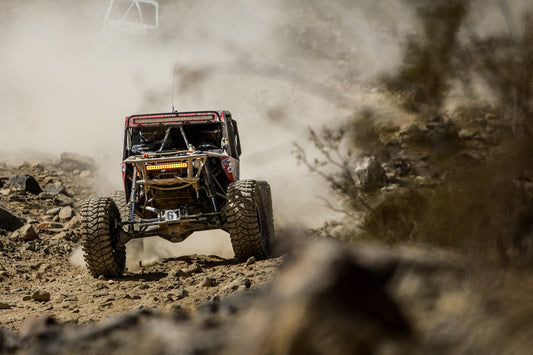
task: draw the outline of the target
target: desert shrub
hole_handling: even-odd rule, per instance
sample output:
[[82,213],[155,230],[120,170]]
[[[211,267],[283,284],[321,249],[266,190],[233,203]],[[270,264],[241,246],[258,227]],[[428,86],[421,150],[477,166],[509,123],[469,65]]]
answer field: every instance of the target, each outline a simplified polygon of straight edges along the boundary
[[[416,2],[423,31],[407,41],[403,65],[396,74],[383,79],[389,91],[401,95],[403,108],[417,113],[419,122],[400,132],[399,127],[384,123],[372,109],[361,111],[348,118],[341,128],[310,132],[310,140],[320,152],[320,158],[310,161],[300,146],[297,157],[312,171],[319,174],[328,182],[336,202],[329,205],[345,215],[341,222],[328,224],[331,228],[326,232],[344,240],[375,239],[389,243],[412,241],[454,248],[470,252],[499,257],[507,261],[517,255],[533,257],[533,161],[530,153],[533,148],[533,24],[526,15],[522,31],[481,38],[472,35],[467,41],[459,41],[458,33],[468,12],[468,3],[457,1]],[[391,164],[399,154],[424,157],[425,161],[415,161],[412,171],[416,171],[419,164],[439,172],[429,177],[438,181],[428,185],[407,177],[390,183],[402,186],[368,194],[355,184],[349,162],[357,150],[373,155],[383,164]],[[472,137],[462,138],[452,122],[443,119],[442,104],[447,96],[451,80],[457,78],[459,71],[465,84],[475,77],[485,82],[496,98],[490,105],[481,106],[476,102],[466,103],[453,114],[454,122],[475,132]],[[489,127],[488,120],[498,121]],[[320,169],[328,164],[331,169]]]

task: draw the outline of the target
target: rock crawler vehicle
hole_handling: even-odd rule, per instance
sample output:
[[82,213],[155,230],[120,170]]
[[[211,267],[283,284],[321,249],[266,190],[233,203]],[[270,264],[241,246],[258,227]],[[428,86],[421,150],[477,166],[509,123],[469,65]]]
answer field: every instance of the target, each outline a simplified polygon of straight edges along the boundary
[[239,160],[241,149],[237,124],[228,111],[203,111],[199,112],[176,112],[135,115],[126,118],[125,127],[122,172],[124,190],[110,196],[88,200],[81,207],[82,239],[85,260],[89,271],[94,276],[116,277],[124,273],[126,258],[126,242],[135,239],[158,236],[172,242],[181,242],[196,231],[221,229],[229,233],[236,259],[244,260],[252,256],[261,260],[270,256],[270,244],[274,237],[271,192],[267,181],[239,180]]

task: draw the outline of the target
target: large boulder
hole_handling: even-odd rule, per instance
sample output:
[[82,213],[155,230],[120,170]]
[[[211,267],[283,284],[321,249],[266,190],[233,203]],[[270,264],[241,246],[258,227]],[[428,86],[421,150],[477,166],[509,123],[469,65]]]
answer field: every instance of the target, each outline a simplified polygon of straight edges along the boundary
[[385,170],[377,160],[376,158],[370,155],[361,155],[354,158],[350,163],[350,169],[351,169],[353,178],[357,186],[368,192],[374,191],[387,185],[387,178]]
[[19,175],[14,175],[10,177],[6,187],[11,190],[16,191],[25,191],[29,192],[33,194],[38,194],[42,192],[42,190],[37,181],[33,176],[24,174],[17,174]]
[[18,229],[12,234],[11,239],[21,241],[32,241],[38,239],[39,239],[38,235],[35,230],[31,224],[28,224]]
[[12,213],[6,209],[4,207],[0,206],[0,229],[2,229],[10,231],[14,231],[24,226],[25,222],[22,218]]

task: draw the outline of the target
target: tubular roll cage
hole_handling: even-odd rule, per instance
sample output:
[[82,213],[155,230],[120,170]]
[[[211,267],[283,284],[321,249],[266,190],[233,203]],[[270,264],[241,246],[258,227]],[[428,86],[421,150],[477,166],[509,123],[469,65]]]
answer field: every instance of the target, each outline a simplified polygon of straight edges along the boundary
[[[154,156],[147,158],[140,156],[132,156],[125,160],[125,163],[133,164],[137,174],[137,172],[141,174],[142,179],[136,181],[136,184],[145,187],[145,194],[147,191],[148,187],[164,190],[176,190],[185,188],[192,185],[197,192],[198,190],[198,183],[200,179],[200,174],[207,160],[207,154],[197,155],[183,155],[179,153],[168,153],[156,154],[159,156]],[[182,162],[186,163],[187,173],[187,177],[180,177],[157,179],[157,184],[154,179],[149,178],[148,167],[166,163],[182,163]],[[174,187],[161,187],[158,185],[178,185]],[[198,170],[194,173],[195,168]]]
[[[194,123],[193,122],[203,123],[212,122],[222,122],[226,113],[225,111],[205,111],[183,112],[176,112],[164,113],[140,114],[126,117],[126,127],[136,127],[142,125],[156,125],[164,123],[167,124]],[[137,120],[140,123],[136,123]]]
[[[126,227],[137,235],[132,238],[140,238],[145,236],[154,235],[153,230],[163,227],[184,222],[193,224],[187,230],[199,230],[193,226],[195,222],[207,222],[209,217],[218,216],[216,224],[220,225],[222,213],[216,203],[216,196],[227,200],[227,196],[218,192],[216,188],[222,189],[217,180],[212,178],[209,165],[207,162],[209,158],[222,158],[228,155],[206,151],[199,152],[184,150],[179,150],[172,152],[161,152],[130,156],[124,156],[125,171],[130,171],[131,181],[131,187],[128,202],[128,220],[121,223],[122,227]],[[203,171],[205,173],[206,193],[212,204],[213,212],[206,212],[190,214],[185,210],[178,209],[174,210],[179,217],[176,221],[168,221],[160,215],[167,210],[162,210],[146,205],[142,208],[159,215],[157,218],[135,219],[135,213],[139,189],[142,189],[146,197],[150,189],[157,190],[179,190],[192,186],[196,193],[199,195],[201,175]],[[180,112],[175,111],[166,113],[137,114],[126,117],[125,124],[124,147],[127,146],[127,133],[129,128],[174,125],[178,126],[211,123],[222,123],[222,135],[228,138],[228,129],[224,123],[228,121],[233,122],[229,111],[202,111]],[[186,177],[157,178],[157,182],[150,176],[147,167],[152,165],[163,164],[178,164],[187,162],[187,172]],[[122,240],[131,239],[131,232],[123,235]],[[240,154],[240,146],[237,140],[238,154]],[[235,123],[235,134],[239,135]],[[127,169],[127,165],[131,165],[131,170]]]
[[[133,164],[133,170],[132,183],[129,204],[129,212],[128,221],[122,225],[133,225],[138,223],[140,227],[156,224],[169,224],[187,221],[197,221],[204,220],[202,217],[213,215],[220,215],[215,199],[215,195],[226,199],[226,196],[216,192],[216,189],[210,175],[208,163],[206,164],[208,158],[213,157],[217,158],[224,157],[224,155],[210,152],[203,152],[199,154],[191,153],[187,151],[179,151],[171,153],[157,153],[153,154],[147,158],[138,155],[130,157],[124,161],[127,164]],[[143,188],[146,196],[150,188],[162,190],[177,190],[186,188],[192,186],[197,194],[199,191],[200,174],[205,170],[208,186],[208,196],[212,202],[214,212],[194,215],[189,215],[183,214],[179,221],[167,223],[157,218],[151,219],[142,219],[136,222],[134,216],[136,202],[136,193],[139,188]],[[175,163],[182,163],[187,162],[187,177],[159,178],[155,184],[155,179],[151,179],[148,173],[147,167],[154,164]],[[164,211],[146,205],[145,209],[155,213],[159,213]]]

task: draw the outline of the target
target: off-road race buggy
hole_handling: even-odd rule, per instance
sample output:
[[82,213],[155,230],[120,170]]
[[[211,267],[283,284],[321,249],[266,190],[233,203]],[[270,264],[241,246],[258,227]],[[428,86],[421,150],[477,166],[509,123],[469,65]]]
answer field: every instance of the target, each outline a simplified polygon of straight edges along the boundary
[[135,115],[126,118],[125,127],[122,171],[124,190],[116,193],[111,197],[102,197],[87,201],[81,206],[82,240],[85,260],[89,271],[93,276],[116,277],[125,271],[126,243],[133,239],[158,236],[172,242],[180,242],[196,231],[221,229],[229,233],[236,259],[245,260],[250,257],[261,259],[269,257],[274,231],[270,186],[266,181],[239,180],[239,160],[241,149],[237,124],[228,111],[202,111],[198,112],[177,112]]

